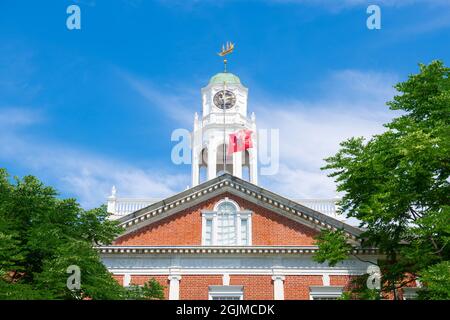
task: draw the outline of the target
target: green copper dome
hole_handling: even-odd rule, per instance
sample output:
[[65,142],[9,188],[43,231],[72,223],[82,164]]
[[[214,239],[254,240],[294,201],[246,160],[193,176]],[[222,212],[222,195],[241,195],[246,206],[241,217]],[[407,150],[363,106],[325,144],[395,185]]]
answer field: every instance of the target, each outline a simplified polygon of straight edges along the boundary
[[239,84],[241,83],[239,77],[231,73],[227,73],[218,73],[211,78],[209,82],[209,84]]

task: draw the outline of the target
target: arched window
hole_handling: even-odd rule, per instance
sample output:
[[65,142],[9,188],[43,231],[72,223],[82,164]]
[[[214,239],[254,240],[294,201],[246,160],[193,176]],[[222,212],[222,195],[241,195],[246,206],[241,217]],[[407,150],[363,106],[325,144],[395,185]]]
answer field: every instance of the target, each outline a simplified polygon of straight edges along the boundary
[[228,201],[224,201],[218,205],[217,210],[217,245],[232,245],[236,244],[236,214],[237,210],[236,206],[232,203]]
[[202,244],[207,245],[220,245],[224,246],[237,245],[251,245],[251,216],[252,212],[247,210],[241,210],[236,202],[227,198],[226,198],[219,201],[215,206],[213,211],[202,211]]

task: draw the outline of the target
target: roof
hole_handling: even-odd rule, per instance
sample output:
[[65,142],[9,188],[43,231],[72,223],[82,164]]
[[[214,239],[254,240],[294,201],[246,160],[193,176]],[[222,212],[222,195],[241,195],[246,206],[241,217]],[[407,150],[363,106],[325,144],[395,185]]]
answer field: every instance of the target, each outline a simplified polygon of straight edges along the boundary
[[209,84],[241,84],[239,77],[231,73],[225,72],[223,73],[218,73],[212,77],[211,78],[209,82]]
[[224,193],[230,193],[293,220],[301,223],[317,230],[329,229],[334,230],[342,228],[349,239],[356,240],[358,236],[362,233],[362,230],[307,207],[284,197],[227,173],[226,173],[201,184],[148,206],[118,219],[119,225],[124,228],[124,233],[120,236],[130,233],[150,224],[189,208],[197,204]]

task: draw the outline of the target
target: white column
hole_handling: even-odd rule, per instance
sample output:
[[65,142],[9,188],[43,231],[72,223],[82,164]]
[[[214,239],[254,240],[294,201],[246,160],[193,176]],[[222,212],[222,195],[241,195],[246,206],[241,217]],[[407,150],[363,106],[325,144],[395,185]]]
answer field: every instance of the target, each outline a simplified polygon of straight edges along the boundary
[[194,148],[193,147],[192,158],[192,187],[194,187],[199,184],[199,157],[198,150]]
[[247,233],[248,241],[248,245],[252,245],[252,214],[249,214],[247,217],[247,223],[248,235]]
[[123,281],[123,285],[124,287],[128,287],[130,285],[131,281],[131,275],[127,273],[128,274],[124,274]]
[[254,145],[255,146],[251,149],[249,149],[249,162],[250,178],[250,182],[256,185],[258,184],[258,180],[257,161],[257,156],[256,141],[253,141]]
[[281,275],[275,275],[271,277],[274,282],[274,300],[284,300],[284,283],[285,277]]
[[241,216],[239,212],[237,212],[236,217],[236,244],[238,245],[242,245],[241,236]]
[[205,245],[205,241],[206,227],[206,218],[204,213],[202,213],[202,237],[201,244],[204,245]]
[[222,283],[223,281],[222,285],[224,286],[226,286],[230,285],[230,275],[228,273],[224,273],[222,277]]
[[115,214],[116,212],[116,203],[117,199],[116,194],[116,190],[115,186],[113,186],[111,191],[111,195],[108,197],[107,206],[107,212],[110,213]]
[[215,145],[214,144],[210,144],[208,147],[208,161],[207,166],[208,176],[208,180],[210,180],[216,177],[217,161],[217,149]]
[[212,237],[211,241],[212,245],[216,245],[218,241],[217,236],[217,226],[218,222],[217,215],[216,211],[213,215],[212,224],[212,233],[211,237]]
[[241,151],[239,152],[237,152],[233,153],[233,175],[239,178],[242,178],[242,160],[243,152]]
[[170,283],[169,284],[169,300],[179,300],[179,283],[181,279],[181,276],[179,275],[169,275],[168,280],[169,278]]
[[323,286],[330,286],[330,278],[329,274],[323,274],[322,277]]

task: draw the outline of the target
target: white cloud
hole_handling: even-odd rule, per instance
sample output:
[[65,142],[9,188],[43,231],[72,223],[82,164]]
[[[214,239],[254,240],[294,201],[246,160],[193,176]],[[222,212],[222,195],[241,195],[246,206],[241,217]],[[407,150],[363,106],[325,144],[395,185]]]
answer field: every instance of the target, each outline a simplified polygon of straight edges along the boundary
[[280,168],[278,174],[271,176],[262,176],[260,180],[265,187],[290,197],[301,198],[331,198],[336,196],[334,183],[332,179],[327,177],[326,172],[319,170],[325,163],[323,159],[332,155],[338,150],[340,142],[353,136],[363,136],[368,137],[384,131],[383,124],[389,121],[394,114],[384,104],[393,97],[394,91],[391,86],[398,81],[395,75],[371,72],[362,72],[355,70],[345,70],[333,74],[325,82],[327,90],[318,93],[318,98],[314,102],[297,100],[277,102],[273,97],[268,104],[265,99],[252,98],[255,100],[258,128],[274,128],[280,130]]
[[[295,198],[330,198],[336,196],[334,182],[319,168],[325,164],[323,159],[333,154],[338,150],[340,142],[352,136],[369,136],[384,131],[382,125],[391,119],[393,112],[388,110],[385,104],[395,94],[392,85],[398,81],[397,77],[391,74],[353,70],[344,70],[327,75],[314,100],[251,96],[250,111],[256,112],[258,128],[280,128],[280,169],[277,175],[260,177],[261,185],[282,195]],[[58,189],[77,197],[84,207],[92,207],[104,202],[112,185],[117,185],[119,196],[162,198],[183,190],[189,180],[189,170],[184,174],[173,175],[168,169],[152,167],[144,169],[97,154],[77,149],[73,147],[29,139],[17,128],[29,126],[43,120],[39,113],[17,108],[0,109],[0,149],[0,160],[14,161],[34,174],[50,181]],[[169,95],[144,81],[129,77],[130,84],[155,107],[159,108],[170,117],[177,118],[177,110],[183,108],[183,115],[178,121],[185,122],[191,118],[195,109],[179,102],[193,99],[193,94],[181,96]]]
[[59,190],[76,197],[83,206],[87,208],[97,206],[105,202],[113,184],[117,186],[119,196],[140,197],[144,196],[152,198],[166,197],[182,190],[180,186],[189,181],[188,175],[180,175],[172,174],[162,167],[142,169],[129,164],[117,161],[104,156],[87,152],[68,146],[63,146],[31,139],[17,130],[17,124],[25,125],[38,123],[35,113],[25,109],[14,108],[1,109],[0,112],[0,129],[0,160],[7,161],[12,161],[17,165],[25,168],[29,173],[33,174],[46,181],[53,181],[52,185]]

